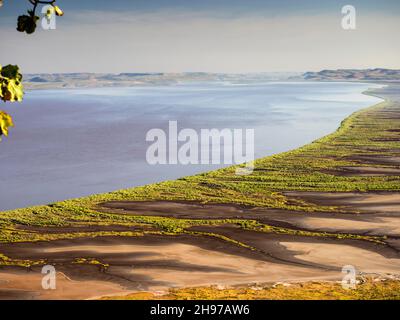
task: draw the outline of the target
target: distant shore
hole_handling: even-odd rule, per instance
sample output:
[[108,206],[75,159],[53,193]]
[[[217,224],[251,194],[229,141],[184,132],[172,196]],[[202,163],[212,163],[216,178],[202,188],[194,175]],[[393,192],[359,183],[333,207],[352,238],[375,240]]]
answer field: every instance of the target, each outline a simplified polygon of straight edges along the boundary
[[317,72],[307,72],[303,73],[295,72],[266,72],[242,74],[213,73],[201,72],[163,73],[65,73],[43,74],[28,74],[24,75],[24,85],[27,90],[50,89],[75,88],[116,87],[124,87],[154,85],[172,85],[184,82],[213,81],[226,81],[239,82],[245,79],[248,81],[320,81],[341,82],[339,81],[353,82],[376,83],[376,82],[387,83],[400,83],[400,70],[395,70],[380,68],[373,69],[364,69],[358,70],[352,69],[324,70]]

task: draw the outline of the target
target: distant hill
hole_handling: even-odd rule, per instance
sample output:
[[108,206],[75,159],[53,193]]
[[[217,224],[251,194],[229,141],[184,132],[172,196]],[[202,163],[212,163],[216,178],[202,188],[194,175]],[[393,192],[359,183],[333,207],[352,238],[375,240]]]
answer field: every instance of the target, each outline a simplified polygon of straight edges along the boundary
[[41,74],[24,74],[24,86],[28,89],[47,89],[70,88],[118,87],[142,86],[147,85],[171,85],[183,83],[194,82],[226,81],[235,84],[244,82],[248,83],[252,81],[256,82],[276,80],[286,80],[291,76],[295,75],[300,76],[300,74],[290,73],[263,73],[241,74],[206,73],[204,72],[189,72],[185,73],[121,73],[117,74],[105,73],[63,73]]
[[400,81],[400,70],[396,70],[377,68],[375,69],[350,69],[324,70],[317,72],[307,72],[303,74],[297,73],[281,72],[269,72],[236,74],[196,72],[172,73],[136,73],[132,72],[120,73],[62,73],[40,74],[24,74],[24,85],[26,89],[43,89],[76,88],[113,87],[124,87],[154,85],[174,85],[182,83],[195,82],[205,82],[224,81],[228,83],[236,84],[267,81],[302,81],[306,80],[315,81],[366,81],[393,82]]
[[317,72],[307,72],[302,75],[304,80],[325,81],[400,81],[400,70],[396,70],[379,68],[373,69],[348,69],[328,70],[324,70]]
[[29,82],[33,82],[40,83],[48,82],[49,81],[41,77],[37,76],[36,77],[32,77],[30,80],[29,78]]

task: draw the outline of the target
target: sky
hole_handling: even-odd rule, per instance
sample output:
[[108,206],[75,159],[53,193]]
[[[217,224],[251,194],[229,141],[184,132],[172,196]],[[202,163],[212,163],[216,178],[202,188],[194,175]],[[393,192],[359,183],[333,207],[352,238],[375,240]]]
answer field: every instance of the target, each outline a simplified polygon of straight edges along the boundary
[[[15,31],[18,14],[23,14],[30,6],[27,0],[3,0],[4,4],[0,9],[0,64],[18,64],[25,73],[86,72],[112,73],[129,72],[210,72],[233,73],[262,72],[299,72],[343,68],[372,68],[379,67],[400,69],[400,43],[398,34],[400,29],[400,0],[326,0],[322,1],[308,0],[87,0],[57,0],[57,4],[65,11],[64,17],[57,17],[55,30],[44,30],[39,26],[36,34],[28,35]],[[346,30],[342,28],[342,7],[349,4],[356,8],[356,30]]]

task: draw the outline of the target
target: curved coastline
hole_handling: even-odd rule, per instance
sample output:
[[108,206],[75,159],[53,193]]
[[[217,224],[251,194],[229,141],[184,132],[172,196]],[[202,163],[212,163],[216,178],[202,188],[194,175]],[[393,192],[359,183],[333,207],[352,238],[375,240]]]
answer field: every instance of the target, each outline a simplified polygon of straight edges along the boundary
[[[155,292],[173,287],[184,288],[215,285],[226,287],[257,282],[268,284],[279,282],[338,281],[342,276],[340,269],[342,265],[352,263],[365,275],[398,279],[400,268],[400,230],[392,228],[400,222],[399,174],[395,172],[400,166],[400,148],[398,136],[400,121],[395,115],[400,108],[400,99],[390,98],[378,104],[356,112],[344,120],[336,131],[298,149],[257,160],[256,171],[252,177],[235,177],[232,167],[171,181],[82,198],[63,201],[49,205],[2,212],[1,264],[8,267],[0,273],[0,278],[16,285],[8,271],[28,265],[32,272],[25,276],[33,280],[44,258],[48,264],[56,261],[61,272],[76,281],[61,283],[75,299],[128,294],[132,292]],[[89,283],[94,280],[96,292],[78,292],[82,282]],[[137,274],[129,272],[133,260]],[[267,270],[274,270],[274,276]]]
[[[227,165],[149,166],[145,158],[145,149],[149,144],[145,142],[144,134],[157,123],[167,123],[152,114],[157,110],[151,108],[146,111],[152,118],[144,118],[143,124],[131,118],[139,102],[147,103],[150,95],[164,94],[162,89],[139,89],[138,93],[130,87],[131,93],[117,90],[114,95],[128,95],[120,100],[113,97],[97,97],[97,92],[102,95],[102,90],[94,91],[92,100],[90,88],[88,97],[69,95],[60,99],[55,96],[39,92],[27,99],[25,107],[15,110],[18,126],[11,137],[1,145],[5,153],[0,161],[4,171],[3,183],[14,187],[3,187],[0,199],[0,210],[5,210],[43,204],[105,192],[172,180],[217,169]],[[189,98],[194,97],[193,103],[184,95],[182,103],[191,107],[182,109],[176,99],[168,99],[169,92],[160,98],[166,106],[173,104],[172,114],[189,113],[188,109],[199,110],[194,120],[179,119],[178,128],[194,128],[197,132],[201,128],[255,128],[255,158],[260,158],[299,147],[335,130],[342,119],[354,111],[374,103],[379,99],[365,97],[361,92],[370,85],[363,84],[339,85],[292,84],[288,88],[282,83],[265,87],[264,85],[238,90],[229,87],[199,94],[192,86],[173,89],[174,95],[188,91]],[[74,131],[68,130],[64,123],[58,124],[57,119],[73,120]],[[242,119],[248,104],[253,106],[255,116]],[[233,115],[226,115],[225,103],[233,103]],[[220,111],[215,111],[215,116],[205,114],[203,108],[207,106]],[[213,118],[217,119],[198,128],[195,121],[202,121]],[[30,113],[44,115],[26,123],[23,118],[31,118]],[[203,102],[203,95],[217,99],[215,103]],[[228,117],[228,122],[220,123],[220,117]],[[32,183],[42,191],[38,193],[31,187]],[[105,93],[110,96],[114,88]],[[335,103],[336,97],[344,101]],[[131,132],[132,125],[138,128]],[[121,122],[122,116],[128,119]],[[112,129],[113,133],[104,135]],[[110,98],[113,102],[108,106]],[[205,89],[211,86],[203,85]]]

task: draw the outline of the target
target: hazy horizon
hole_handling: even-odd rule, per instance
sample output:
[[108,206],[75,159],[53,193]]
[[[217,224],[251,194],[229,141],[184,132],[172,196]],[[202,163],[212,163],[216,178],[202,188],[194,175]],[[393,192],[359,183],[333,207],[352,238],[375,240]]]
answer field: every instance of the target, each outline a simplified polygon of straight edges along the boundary
[[18,15],[24,14],[29,7],[28,1],[6,1],[0,11],[0,37],[3,41],[0,64],[18,64],[25,73],[95,73],[152,72],[173,73],[192,72],[225,73],[294,72],[318,71],[322,69],[356,69],[377,68],[400,69],[400,45],[397,32],[400,28],[400,2],[395,0],[354,0],[350,3],[357,9],[357,30],[344,30],[341,25],[343,1],[336,0],[320,3],[309,0],[298,1],[292,0],[205,0],[200,2],[177,0],[132,1],[124,0],[107,1],[103,0],[72,1],[58,0],[57,4],[65,10],[65,16],[57,18],[57,29],[45,31],[40,28],[32,35],[21,34],[15,30]]
[[[88,71],[66,72],[39,72],[23,73],[28,75],[33,74],[113,74],[117,75],[122,74],[166,74],[172,75],[177,74],[212,74],[219,75],[217,74],[236,75],[259,75],[266,74],[264,75],[273,74],[302,74],[308,72],[317,72],[325,70],[323,69],[319,69],[317,70],[290,71],[272,71],[244,72],[219,72],[197,71],[180,71],[162,72],[156,71],[142,72],[133,70],[129,70],[121,72],[92,72]],[[390,68],[370,67],[371,68],[365,67],[367,68],[359,69],[345,68],[331,69],[334,70],[368,70],[379,69],[396,70],[400,70],[400,68],[394,69]]]

